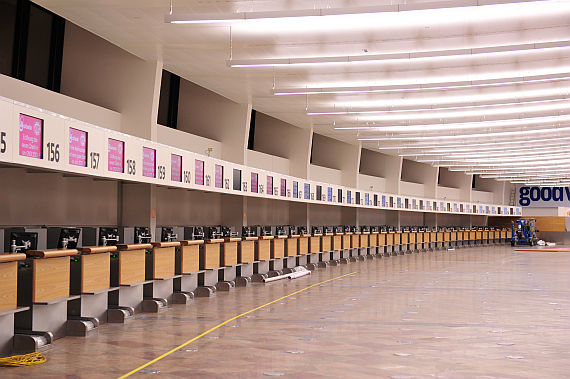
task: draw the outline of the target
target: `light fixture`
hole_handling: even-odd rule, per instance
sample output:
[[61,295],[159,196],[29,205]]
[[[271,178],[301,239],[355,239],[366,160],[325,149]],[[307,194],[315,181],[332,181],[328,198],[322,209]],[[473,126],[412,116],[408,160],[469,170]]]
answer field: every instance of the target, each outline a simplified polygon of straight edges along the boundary
[[258,12],[214,13],[209,13],[175,14],[171,13],[164,16],[165,23],[184,24],[202,24],[226,22],[245,21],[282,18],[316,17],[337,16],[402,12],[410,11],[454,8],[471,7],[517,3],[537,2],[535,0],[454,0],[452,1],[443,1],[400,4],[370,6],[343,8],[327,8],[295,10],[285,10]]
[[443,50],[428,51],[405,53],[374,54],[319,57],[281,58],[251,59],[245,59],[241,60],[231,59],[226,61],[226,66],[235,68],[252,67],[270,67],[300,65],[351,63],[418,59],[427,58],[435,58],[474,55],[510,53],[516,52],[570,47],[570,40],[563,40],[542,43],[520,44],[474,48]]
[[271,89],[270,93],[274,95],[305,95],[328,94],[349,94],[379,92],[413,92],[424,91],[447,90],[487,87],[502,87],[510,85],[528,84],[546,82],[564,81],[570,79],[570,72],[566,71],[557,73],[528,76],[502,77],[498,78],[478,79],[462,81],[444,82],[415,83],[392,85],[368,86],[336,87],[290,88],[279,88]]

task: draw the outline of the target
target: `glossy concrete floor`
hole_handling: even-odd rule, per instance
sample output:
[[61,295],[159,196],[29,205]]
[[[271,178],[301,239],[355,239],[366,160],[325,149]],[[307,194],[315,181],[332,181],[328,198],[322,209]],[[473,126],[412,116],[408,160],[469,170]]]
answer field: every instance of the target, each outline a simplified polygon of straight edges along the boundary
[[53,348],[46,352],[47,362],[37,366],[17,368],[0,368],[0,378],[117,378],[164,354],[228,319],[317,283],[349,274],[340,279],[327,282],[273,303],[226,324],[147,367],[132,373],[131,378],[263,378],[269,376],[281,376],[285,378],[534,378],[570,378],[570,253],[515,252],[510,246],[494,246],[430,252],[364,261],[315,271],[310,276],[294,280],[252,285],[248,287],[193,300],[188,306],[176,305],[159,314],[142,314],[125,324],[106,324],[88,338],[68,337],[56,341]]

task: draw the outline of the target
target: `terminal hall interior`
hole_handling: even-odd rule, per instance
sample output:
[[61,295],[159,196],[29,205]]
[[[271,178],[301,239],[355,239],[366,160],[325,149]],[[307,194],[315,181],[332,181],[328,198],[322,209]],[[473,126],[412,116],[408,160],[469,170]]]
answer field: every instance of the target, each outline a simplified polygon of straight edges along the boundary
[[[570,0],[469,0],[449,1],[411,0],[251,1],[151,0],[141,1],[0,0],[0,263],[0,378],[117,378],[154,376],[169,378],[251,378],[271,376],[307,378],[566,378],[569,370],[570,310],[569,226],[570,205]],[[1,367],[17,354],[31,360],[19,367]]]

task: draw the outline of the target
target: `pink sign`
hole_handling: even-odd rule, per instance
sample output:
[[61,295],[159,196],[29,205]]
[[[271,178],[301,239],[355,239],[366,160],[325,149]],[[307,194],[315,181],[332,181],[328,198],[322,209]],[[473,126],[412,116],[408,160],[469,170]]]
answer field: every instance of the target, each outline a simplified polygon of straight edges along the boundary
[[285,197],[286,195],[286,179],[281,179],[281,185],[280,192],[281,196]]
[[110,138],[108,140],[108,171],[114,172],[118,172],[123,173],[124,171],[124,141],[115,140]]
[[204,185],[204,161],[196,160],[195,161],[195,184],[200,185]]
[[271,176],[267,176],[267,189],[266,193],[269,195],[272,195],[273,193],[273,177]]
[[43,120],[35,117],[20,114],[19,133],[19,155],[22,156],[42,159],[43,143]]
[[174,181],[182,182],[182,156],[171,154],[171,180]]
[[143,176],[152,178],[156,178],[156,158],[155,160],[156,153],[155,149],[148,148],[143,146]]
[[254,193],[258,193],[258,174],[256,173],[251,173],[251,192]]
[[69,164],[78,166],[87,167],[87,132],[71,128],[69,130]]
[[223,169],[224,169],[222,165],[217,165],[216,163],[215,168],[215,187],[218,188],[223,188]]

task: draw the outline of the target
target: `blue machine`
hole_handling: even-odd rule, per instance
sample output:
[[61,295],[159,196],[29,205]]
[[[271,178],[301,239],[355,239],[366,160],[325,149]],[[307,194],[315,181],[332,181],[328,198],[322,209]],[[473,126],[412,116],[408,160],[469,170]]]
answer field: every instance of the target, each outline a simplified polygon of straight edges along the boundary
[[512,235],[511,246],[527,244],[531,246],[535,245],[537,240],[536,234],[537,230],[535,225],[536,221],[535,219],[521,219],[512,222]]

